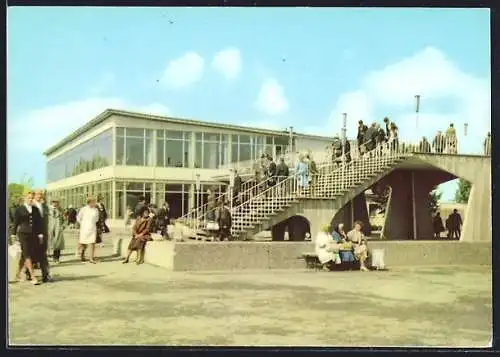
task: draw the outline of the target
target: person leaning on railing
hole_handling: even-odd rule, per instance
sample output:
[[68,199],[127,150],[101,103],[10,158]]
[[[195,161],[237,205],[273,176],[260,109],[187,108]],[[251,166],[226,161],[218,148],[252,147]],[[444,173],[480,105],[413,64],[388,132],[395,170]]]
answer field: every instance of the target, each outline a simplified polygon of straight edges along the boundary
[[484,155],[489,156],[491,155],[491,134],[492,133],[488,132],[483,145],[484,147]]
[[424,136],[420,142],[418,147],[417,150],[419,152],[426,153],[430,153],[431,151],[431,146],[426,137]]
[[445,134],[446,145],[445,149],[447,154],[457,154],[457,142],[456,131],[453,123],[451,123]]
[[309,177],[309,184],[311,188],[311,193],[314,193],[317,181],[317,177],[319,172],[317,168],[316,162],[311,158],[309,154],[307,154],[306,157],[306,162],[308,163]]

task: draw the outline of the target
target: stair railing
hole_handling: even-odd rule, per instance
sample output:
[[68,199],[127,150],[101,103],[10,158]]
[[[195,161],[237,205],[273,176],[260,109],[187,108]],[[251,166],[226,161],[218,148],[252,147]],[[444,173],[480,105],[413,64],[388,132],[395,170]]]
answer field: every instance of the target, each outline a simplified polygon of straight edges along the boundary
[[298,187],[299,175],[295,173],[254,197],[239,205],[233,207],[232,213],[241,211],[246,207],[265,200],[266,207],[265,208],[267,213],[273,213],[280,208],[286,203],[297,197],[333,197],[339,195],[348,188],[353,187],[356,183],[361,181],[369,175],[374,174],[384,166],[390,163],[395,159],[401,157],[403,151],[405,151],[404,145],[400,145],[390,142],[385,142],[378,145],[371,151],[349,162],[343,162],[339,164],[331,163],[323,165],[321,169],[332,169],[331,173],[323,176],[331,177],[322,188],[325,190],[319,190],[322,195],[317,195],[317,187],[313,187],[311,191],[304,189],[299,192]]

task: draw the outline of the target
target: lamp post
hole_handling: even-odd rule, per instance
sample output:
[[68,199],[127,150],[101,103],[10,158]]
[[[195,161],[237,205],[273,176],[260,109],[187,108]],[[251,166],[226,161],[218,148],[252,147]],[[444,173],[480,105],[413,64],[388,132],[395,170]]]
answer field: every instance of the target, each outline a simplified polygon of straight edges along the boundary
[[199,220],[199,213],[200,190],[201,188],[200,175],[198,172],[196,175],[196,226],[198,230]]
[[347,131],[347,127],[346,129],[347,123],[347,113],[342,113],[343,117],[342,136],[342,156],[344,161],[345,155],[345,143],[347,139],[346,133]]
[[293,126],[290,126],[289,129],[289,148],[290,158],[294,163],[294,159],[292,157],[293,153],[294,155],[293,146]]
[[235,170],[231,168],[230,170],[229,183],[229,202],[231,210],[232,210],[233,198],[233,193],[235,174]]

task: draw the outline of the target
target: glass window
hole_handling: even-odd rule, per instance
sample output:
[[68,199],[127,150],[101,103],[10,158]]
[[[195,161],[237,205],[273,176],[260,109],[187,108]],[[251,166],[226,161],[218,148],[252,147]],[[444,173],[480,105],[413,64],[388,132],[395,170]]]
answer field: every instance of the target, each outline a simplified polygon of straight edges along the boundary
[[119,136],[125,136],[125,128],[121,127],[117,127],[116,130],[116,135]]
[[125,152],[124,148],[125,142],[125,138],[123,137],[117,137],[116,140],[116,164],[119,165],[124,165],[125,163]]
[[239,148],[240,153],[239,154],[239,161],[244,161],[251,160],[252,158],[252,145],[250,144],[240,143]]
[[182,139],[184,138],[183,134],[185,134],[181,131],[166,131],[165,134],[167,139]]
[[164,139],[165,137],[165,130],[157,130],[157,132],[156,137],[160,139]]
[[166,140],[166,167],[183,167],[183,161],[184,157],[183,155],[184,149],[184,145],[183,141],[177,140]]
[[118,191],[118,189],[115,193],[116,199],[116,211],[117,209],[116,216],[117,218],[121,219],[125,218],[125,210],[124,212],[125,206],[124,208],[125,203],[124,196],[124,192],[122,191]]
[[231,156],[231,162],[234,163],[239,161],[239,147],[238,142],[234,142],[234,140],[231,145],[232,146],[231,151],[232,149]]
[[132,128],[126,128],[126,137],[140,137],[140,138],[144,137],[144,129]]
[[251,136],[247,135],[240,135],[239,137],[240,143],[251,143]]
[[195,150],[194,167],[197,168],[202,168],[203,158],[203,142],[200,140],[196,140],[195,146]]
[[135,182],[127,182],[126,185],[126,190],[129,191],[141,191],[141,193],[144,189],[144,185],[143,183]]
[[204,141],[207,142],[219,142],[220,140],[220,135],[215,133],[204,133]]
[[156,161],[156,165],[161,167],[165,166],[165,141],[163,140],[157,140]]
[[218,167],[219,161],[219,143],[215,142],[204,142],[203,155],[203,168],[210,169],[215,169]]
[[139,166],[144,166],[144,138],[129,137],[127,134],[126,143],[126,165]]
[[146,137],[145,142],[145,157],[146,163],[145,161],[146,166],[155,166],[154,157],[155,146],[155,142],[152,137]]

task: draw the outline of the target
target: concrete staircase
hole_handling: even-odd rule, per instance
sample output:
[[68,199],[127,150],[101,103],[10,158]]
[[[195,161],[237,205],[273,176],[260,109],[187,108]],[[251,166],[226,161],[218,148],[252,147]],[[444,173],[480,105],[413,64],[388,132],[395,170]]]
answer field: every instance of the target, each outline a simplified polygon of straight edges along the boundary
[[342,205],[348,201],[347,196],[351,196],[362,192],[389,173],[410,155],[396,152],[377,150],[358,159],[336,167],[325,167],[315,179],[315,183],[307,190],[300,189],[297,185],[297,176],[294,175],[237,206],[232,208],[232,227],[231,232],[234,240],[248,240],[259,232],[270,228],[274,225],[294,215],[302,201],[309,200],[323,200],[332,203],[336,200]]

